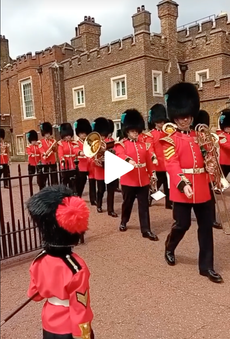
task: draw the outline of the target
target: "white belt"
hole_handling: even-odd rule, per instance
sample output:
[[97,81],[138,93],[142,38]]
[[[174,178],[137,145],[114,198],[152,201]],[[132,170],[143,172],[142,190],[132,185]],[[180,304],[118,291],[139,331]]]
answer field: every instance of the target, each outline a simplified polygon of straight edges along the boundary
[[64,155],[64,157],[75,157],[77,155],[74,154],[70,154],[72,155]]
[[62,300],[56,297],[50,297],[52,298],[48,298],[47,301],[51,304],[56,306],[60,306],[69,307],[69,301],[68,299],[64,300]]
[[135,166],[133,167],[137,168],[141,168],[146,167],[146,163],[142,163],[142,165],[140,162],[139,164],[135,164]]
[[188,169],[182,169],[182,172],[186,174],[196,174],[205,173],[205,169],[203,168],[192,168]]

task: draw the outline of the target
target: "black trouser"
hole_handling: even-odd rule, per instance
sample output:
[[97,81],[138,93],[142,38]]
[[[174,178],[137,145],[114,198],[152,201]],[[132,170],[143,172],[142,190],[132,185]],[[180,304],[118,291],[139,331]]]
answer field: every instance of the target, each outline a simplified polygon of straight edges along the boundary
[[77,170],[63,170],[62,173],[62,183],[67,187],[68,187],[73,190],[74,193],[77,193],[77,185],[78,175]]
[[230,165],[221,165],[222,170],[225,177],[227,177],[230,172]]
[[[37,173],[38,173],[38,169],[37,166],[35,166],[28,164],[28,174],[30,175],[29,179],[30,185],[32,185],[33,177],[34,174]],[[36,177],[37,180],[36,180],[39,187],[41,190],[41,187],[40,187],[43,181],[41,180],[39,179],[41,179],[41,175],[37,175],[37,179]]]
[[213,218],[210,212],[211,208],[211,200],[204,203],[196,204],[182,203],[174,202],[174,214],[175,222],[172,227],[172,229],[166,240],[166,249],[169,251],[174,252],[177,246],[184,236],[186,232],[190,227],[191,223],[191,209],[193,208],[197,219],[198,229],[199,255],[199,267],[200,271],[206,270],[213,269],[213,228],[212,230],[213,222]]
[[149,189],[149,185],[142,187],[136,187],[121,185],[122,190],[123,200],[122,207],[121,224],[126,225],[128,222],[130,218],[133,205],[136,197],[137,197],[139,218],[141,230],[142,233],[150,231],[150,226],[149,205],[148,199]]
[[[107,210],[109,213],[114,211],[114,197],[116,186],[116,185],[115,181],[114,181],[107,185]],[[106,188],[104,180],[97,180],[97,208],[101,208],[102,206],[102,202],[105,190],[106,190]]]
[[[0,164],[0,177],[1,179],[3,173],[3,178],[7,178],[10,177],[10,169],[8,164]],[[9,188],[9,180],[4,180],[4,188]]]
[[88,172],[83,172],[79,171],[77,181],[77,194],[79,197],[83,197],[82,196],[85,186],[87,179]]
[[51,173],[51,185],[57,185],[58,183],[57,168],[57,164],[48,164],[44,165],[38,165],[38,173],[40,173],[40,189],[44,188],[46,185],[46,181],[48,180],[49,172]]
[[97,202],[96,191],[96,179],[92,178],[90,178],[89,181],[89,195],[90,203],[93,204],[96,200]]
[[[55,334],[48,332],[47,331],[43,329],[43,339],[73,339],[72,334]],[[91,333],[90,339],[94,339],[94,334],[92,330]]]
[[158,180],[157,181],[157,189],[159,189],[163,183],[163,187],[165,195],[166,195],[165,200],[165,206],[166,208],[170,208],[172,207],[172,203],[169,199],[169,192],[167,176],[165,171],[157,171],[156,174]]

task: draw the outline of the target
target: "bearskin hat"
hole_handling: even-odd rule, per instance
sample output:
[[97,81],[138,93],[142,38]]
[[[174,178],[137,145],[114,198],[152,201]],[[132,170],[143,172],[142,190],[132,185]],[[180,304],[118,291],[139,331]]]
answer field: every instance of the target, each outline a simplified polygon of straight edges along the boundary
[[0,129],[0,137],[1,139],[5,139],[5,130],[1,128]]
[[192,126],[195,130],[195,127],[199,124],[204,124],[208,126],[210,125],[210,117],[207,111],[203,110],[200,110],[198,114],[195,118],[193,122]]
[[38,141],[38,133],[34,130],[30,130],[27,134],[28,141],[31,143],[33,141]]
[[109,133],[112,134],[113,134],[114,130],[114,124],[113,120],[109,119],[108,118],[109,126]]
[[92,125],[93,127],[93,131],[97,132],[98,133],[102,136],[107,137],[110,133],[110,128],[109,123],[107,119],[103,117],[98,117],[100,118],[95,119]]
[[197,89],[195,85],[190,83],[182,82],[174,85],[168,90],[165,96],[165,100],[167,104],[167,111],[169,119],[173,121],[178,118],[181,118],[190,116],[194,118],[198,115],[200,104],[199,94]]
[[149,109],[148,122],[148,127],[149,129],[153,129],[155,127],[155,123],[165,122],[166,123],[168,121],[166,111],[166,109],[164,105],[158,103],[151,107],[150,111]]
[[43,189],[31,197],[27,202],[27,209],[32,219],[38,227],[45,247],[53,246],[56,247],[70,246],[77,245],[81,234],[87,230],[89,215],[89,210],[84,200],[79,197],[74,196],[74,193],[70,189],[63,185],[54,185],[52,186],[48,186]]
[[59,132],[60,130],[60,135],[62,139],[66,137],[66,136],[70,136],[73,137],[74,133],[73,129],[70,123],[63,123],[60,125]]
[[53,132],[52,130],[52,126],[50,122],[45,122],[41,124],[40,127],[42,136],[46,135],[44,134],[50,134],[51,136]]
[[122,127],[122,131],[124,136],[127,136],[127,132],[130,130],[137,130],[139,134],[140,133],[145,129],[145,123],[143,117],[140,112],[135,109],[128,109],[122,114],[121,119]]
[[81,134],[79,133],[84,133],[88,135],[89,134],[92,132],[92,128],[89,121],[87,119],[82,118],[78,119],[74,124],[74,126],[76,134],[77,135]]
[[220,127],[223,131],[226,127],[230,127],[230,108],[225,108],[227,109],[224,109],[221,113],[219,120]]

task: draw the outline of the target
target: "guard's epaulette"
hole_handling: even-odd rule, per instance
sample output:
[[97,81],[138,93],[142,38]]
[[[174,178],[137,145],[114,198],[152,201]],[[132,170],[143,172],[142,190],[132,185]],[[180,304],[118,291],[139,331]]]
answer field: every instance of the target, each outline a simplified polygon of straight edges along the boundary
[[41,250],[43,251],[41,252],[37,255],[33,261],[34,264],[37,260],[38,260],[42,258],[46,255],[47,255],[47,252],[45,250]]
[[173,139],[169,136],[166,136],[162,138],[161,137],[160,141],[164,141],[168,142],[168,143],[173,145],[174,147],[175,145],[175,143]]
[[123,147],[125,147],[124,141],[127,139],[123,139],[119,141],[114,142],[116,143],[114,144],[117,145],[119,144]]
[[217,134],[219,138],[226,138],[226,136],[225,135],[221,133],[222,134]]
[[56,143],[61,146],[62,146],[62,140],[60,140]]
[[67,266],[69,267],[73,274],[75,274],[82,269],[81,265],[78,262],[74,257],[74,256],[68,254],[64,257],[62,257],[62,259]]
[[142,134],[148,136],[149,137],[153,137],[151,133],[151,132],[148,131],[148,132]]

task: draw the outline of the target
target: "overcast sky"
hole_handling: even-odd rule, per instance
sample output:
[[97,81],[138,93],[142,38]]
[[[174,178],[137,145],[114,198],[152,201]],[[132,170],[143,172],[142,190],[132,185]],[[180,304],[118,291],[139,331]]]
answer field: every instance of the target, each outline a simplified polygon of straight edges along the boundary
[[[102,25],[101,45],[133,33],[131,16],[135,13],[138,6],[145,5],[145,8],[152,13],[152,22],[151,31],[160,33],[160,26],[157,14],[157,6],[158,0],[63,0],[1,0],[1,34],[6,36],[9,40],[11,58],[14,58],[25,53],[39,51],[55,44],[60,44],[64,42],[68,42],[75,36],[75,28],[83,19],[85,15],[95,17],[95,21]],[[230,19],[230,0],[177,0],[179,7],[179,11],[178,26],[183,25],[213,14],[218,14],[222,12],[227,12]]]

